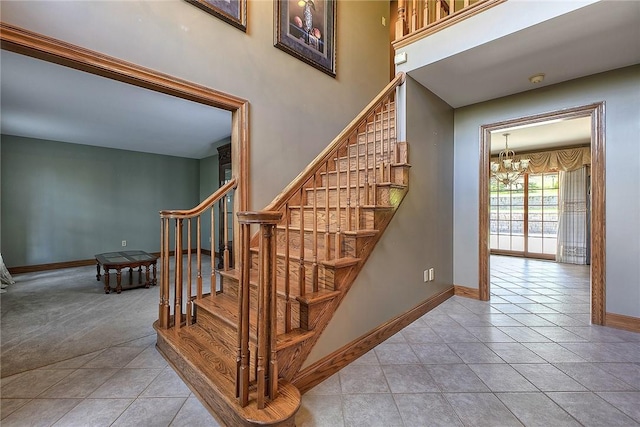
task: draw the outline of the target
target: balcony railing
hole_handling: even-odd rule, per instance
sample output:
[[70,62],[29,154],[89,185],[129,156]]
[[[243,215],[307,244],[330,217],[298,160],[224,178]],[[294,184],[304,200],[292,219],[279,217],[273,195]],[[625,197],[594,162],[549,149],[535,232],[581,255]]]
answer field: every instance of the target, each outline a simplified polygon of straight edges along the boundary
[[398,0],[398,16],[396,22],[394,48],[400,48],[460,21],[481,12],[507,0]]

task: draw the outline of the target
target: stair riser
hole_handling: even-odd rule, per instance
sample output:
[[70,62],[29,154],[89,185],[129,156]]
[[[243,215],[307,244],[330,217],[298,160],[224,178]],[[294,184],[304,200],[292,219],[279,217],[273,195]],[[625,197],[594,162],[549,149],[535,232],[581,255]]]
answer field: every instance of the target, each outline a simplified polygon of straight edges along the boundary
[[[325,237],[327,233],[318,228],[317,237],[317,254],[318,262],[327,259],[325,251],[328,243],[329,259],[334,258],[336,251],[336,237],[335,233],[328,233],[328,239]],[[341,256],[358,257],[357,248],[357,237],[341,235]],[[300,251],[300,230],[289,230],[289,246],[290,254],[295,255],[299,255]],[[305,258],[313,259],[314,240],[312,231],[304,231],[304,247],[306,250]],[[278,248],[278,253],[284,253],[287,245],[285,230],[278,230],[276,237]],[[311,228],[311,223],[304,225]]]
[[[318,229],[323,231],[326,227],[326,213],[324,209],[319,209],[316,217],[312,209],[304,209],[304,219],[305,227],[311,225],[313,220],[317,218],[318,222]],[[360,208],[360,229],[374,229],[374,211],[370,208]],[[300,227],[300,209],[292,209],[290,212],[290,225],[294,227]],[[335,231],[336,227],[336,208],[329,209],[329,219],[330,231]],[[341,207],[340,212],[340,221],[342,229],[346,229],[347,224],[346,217],[346,207]],[[351,208],[351,222],[355,227],[356,221],[356,208]]]
[[[374,132],[373,127],[366,132],[359,133],[357,137],[357,143],[362,144],[368,143],[372,145],[375,141],[378,146],[378,151],[380,148],[379,144],[382,140],[386,148],[388,142],[395,144],[397,135],[394,127],[380,129],[379,125]],[[364,153],[363,146],[359,150]],[[355,144],[353,147],[355,148]]]
[[[391,165],[391,182],[399,184],[408,184],[408,173],[406,178],[403,170],[407,167],[403,165]],[[363,168],[358,173],[355,169],[350,171],[349,178],[350,185],[354,186],[358,181],[360,185],[364,185],[367,176]],[[323,173],[320,185],[318,186],[323,187],[327,186],[327,180],[330,187],[337,185],[337,172],[331,172],[328,175]],[[347,171],[340,171],[340,185],[343,186],[347,183]],[[373,173],[370,167],[369,174]]]
[[[357,205],[358,197],[360,205],[373,205],[375,200],[375,205],[380,206],[391,206],[391,192],[389,186],[385,186],[377,185],[375,191],[376,196],[374,199],[374,192],[372,186],[373,182],[369,182],[369,200],[366,199],[366,191],[360,187],[359,195],[355,188],[350,188],[350,204],[353,209]],[[324,206],[327,200],[325,191],[317,191],[315,195],[317,202],[317,206]],[[337,189],[329,189],[329,206],[336,206],[337,202]],[[340,205],[346,207],[347,205],[347,192],[346,188],[340,188]],[[308,190],[306,204],[313,205],[313,198],[314,194],[313,190]]]
[[[295,296],[299,295],[299,280],[301,267],[299,260],[290,258],[288,267],[289,271],[289,276],[290,290],[291,294]],[[319,263],[318,268],[318,283],[320,288],[334,290],[333,274],[325,269]],[[312,292],[313,274],[313,261],[310,256],[308,260],[306,257],[303,264],[304,268],[304,275],[306,287],[306,292]],[[286,262],[284,257],[279,256],[277,260],[277,274],[284,280],[286,268],[285,266]],[[256,256],[252,252],[252,269],[257,268]],[[279,290],[284,292],[284,284],[279,284]]]
[[381,154],[379,153],[375,155],[371,154],[366,156],[362,154],[358,157],[352,156],[348,158],[342,156],[338,161],[338,170],[345,173],[349,168],[354,175],[356,169],[360,169],[361,172],[368,170],[370,181],[373,179],[372,175],[374,168],[379,169],[384,166],[396,163],[392,152],[389,156],[385,153]]

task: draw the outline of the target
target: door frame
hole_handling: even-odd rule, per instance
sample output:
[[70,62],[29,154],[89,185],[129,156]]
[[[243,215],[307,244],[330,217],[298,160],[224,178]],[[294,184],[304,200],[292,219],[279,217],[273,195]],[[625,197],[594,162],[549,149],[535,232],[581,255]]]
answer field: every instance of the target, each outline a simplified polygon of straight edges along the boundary
[[[228,94],[151,69],[56,39],[5,23],[0,22],[0,47],[5,50],[17,53],[143,88],[232,112],[231,128],[232,173],[238,181],[234,203],[234,212],[249,210],[249,119],[248,114],[249,104],[247,100]],[[238,251],[238,238],[234,236],[234,253]],[[239,229],[236,217],[234,219],[234,235]]]
[[490,134],[503,128],[538,123],[552,120],[591,117],[591,221],[590,225],[591,239],[591,264],[590,268],[591,284],[591,324],[605,325],[606,301],[606,287],[605,208],[605,102],[591,104],[487,124],[480,127],[479,207],[479,299],[485,301],[490,299],[489,196],[490,164]]

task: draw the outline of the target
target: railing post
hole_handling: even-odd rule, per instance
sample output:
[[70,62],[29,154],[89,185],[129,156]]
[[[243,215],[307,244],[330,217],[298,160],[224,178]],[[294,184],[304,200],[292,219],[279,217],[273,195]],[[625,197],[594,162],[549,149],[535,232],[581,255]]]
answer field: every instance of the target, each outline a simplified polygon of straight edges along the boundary
[[257,385],[256,396],[258,409],[263,409],[266,403],[265,398],[273,399],[277,396],[278,373],[276,353],[277,318],[276,253],[276,244],[274,240],[275,227],[282,217],[282,212],[274,211],[264,211],[262,212],[241,212],[237,214],[241,229],[242,237],[242,264],[239,297],[239,306],[241,310],[239,314],[238,337],[239,364],[236,389],[240,404],[244,406],[248,403],[249,371],[248,343],[249,339],[249,306],[250,228],[251,224],[259,224],[258,273],[257,342],[257,356],[256,377]]

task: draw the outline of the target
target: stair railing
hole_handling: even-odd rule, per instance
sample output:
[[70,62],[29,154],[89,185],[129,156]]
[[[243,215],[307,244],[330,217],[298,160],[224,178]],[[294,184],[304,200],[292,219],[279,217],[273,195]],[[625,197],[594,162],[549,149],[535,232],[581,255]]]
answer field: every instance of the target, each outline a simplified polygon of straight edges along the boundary
[[[304,297],[308,290],[318,292],[320,288],[319,264],[342,258],[344,233],[363,230],[360,209],[376,200],[376,186],[391,181],[391,164],[398,162],[398,147],[396,140],[395,102],[397,90],[405,81],[405,73],[399,73],[298,177],[293,180],[262,212],[238,212],[241,257],[238,296],[238,331],[236,355],[236,396],[241,406],[246,406],[250,399],[250,390],[254,390],[257,407],[263,409],[267,400],[276,398],[278,383],[278,370],[276,354],[276,338],[279,333],[290,332],[301,319],[294,319],[292,304],[296,297]],[[250,274],[251,268],[257,269],[257,297],[256,344],[255,382],[251,382],[250,330],[251,296]],[[277,294],[277,268],[282,269],[285,308],[283,319],[278,319]],[[261,227],[251,238],[251,225]],[[297,231],[292,225],[295,218]]]
[[[160,282],[159,327],[165,329],[172,327],[179,329],[183,323],[191,324],[196,320],[193,305],[193,298],[203,298],[202,237],[210,239],[210,293],[216,292],[216,277],[218,273],[215,260],[215,235],[218,224],[214,214],[219,211],[224,231],[224,246],[221,254],[223,269],[228,270],[232,247],[228,248],[228,209],[234,209],[227,204],[228,198],[237,187],[238,182],[234,177],[197,206],[188,210],[160,210],[161,226],[161,239],[160,262],[161,269]],[[195,291],[194,293],[192,272],[193,238],[194,233],[196,257]],[[205,230],[203,220],[209,224],[211,230]],[[186,263],[186,282],[184,275]],[[203,236],[206,231],[209,236]],[[186,242],[184,236],[186,231]]]

